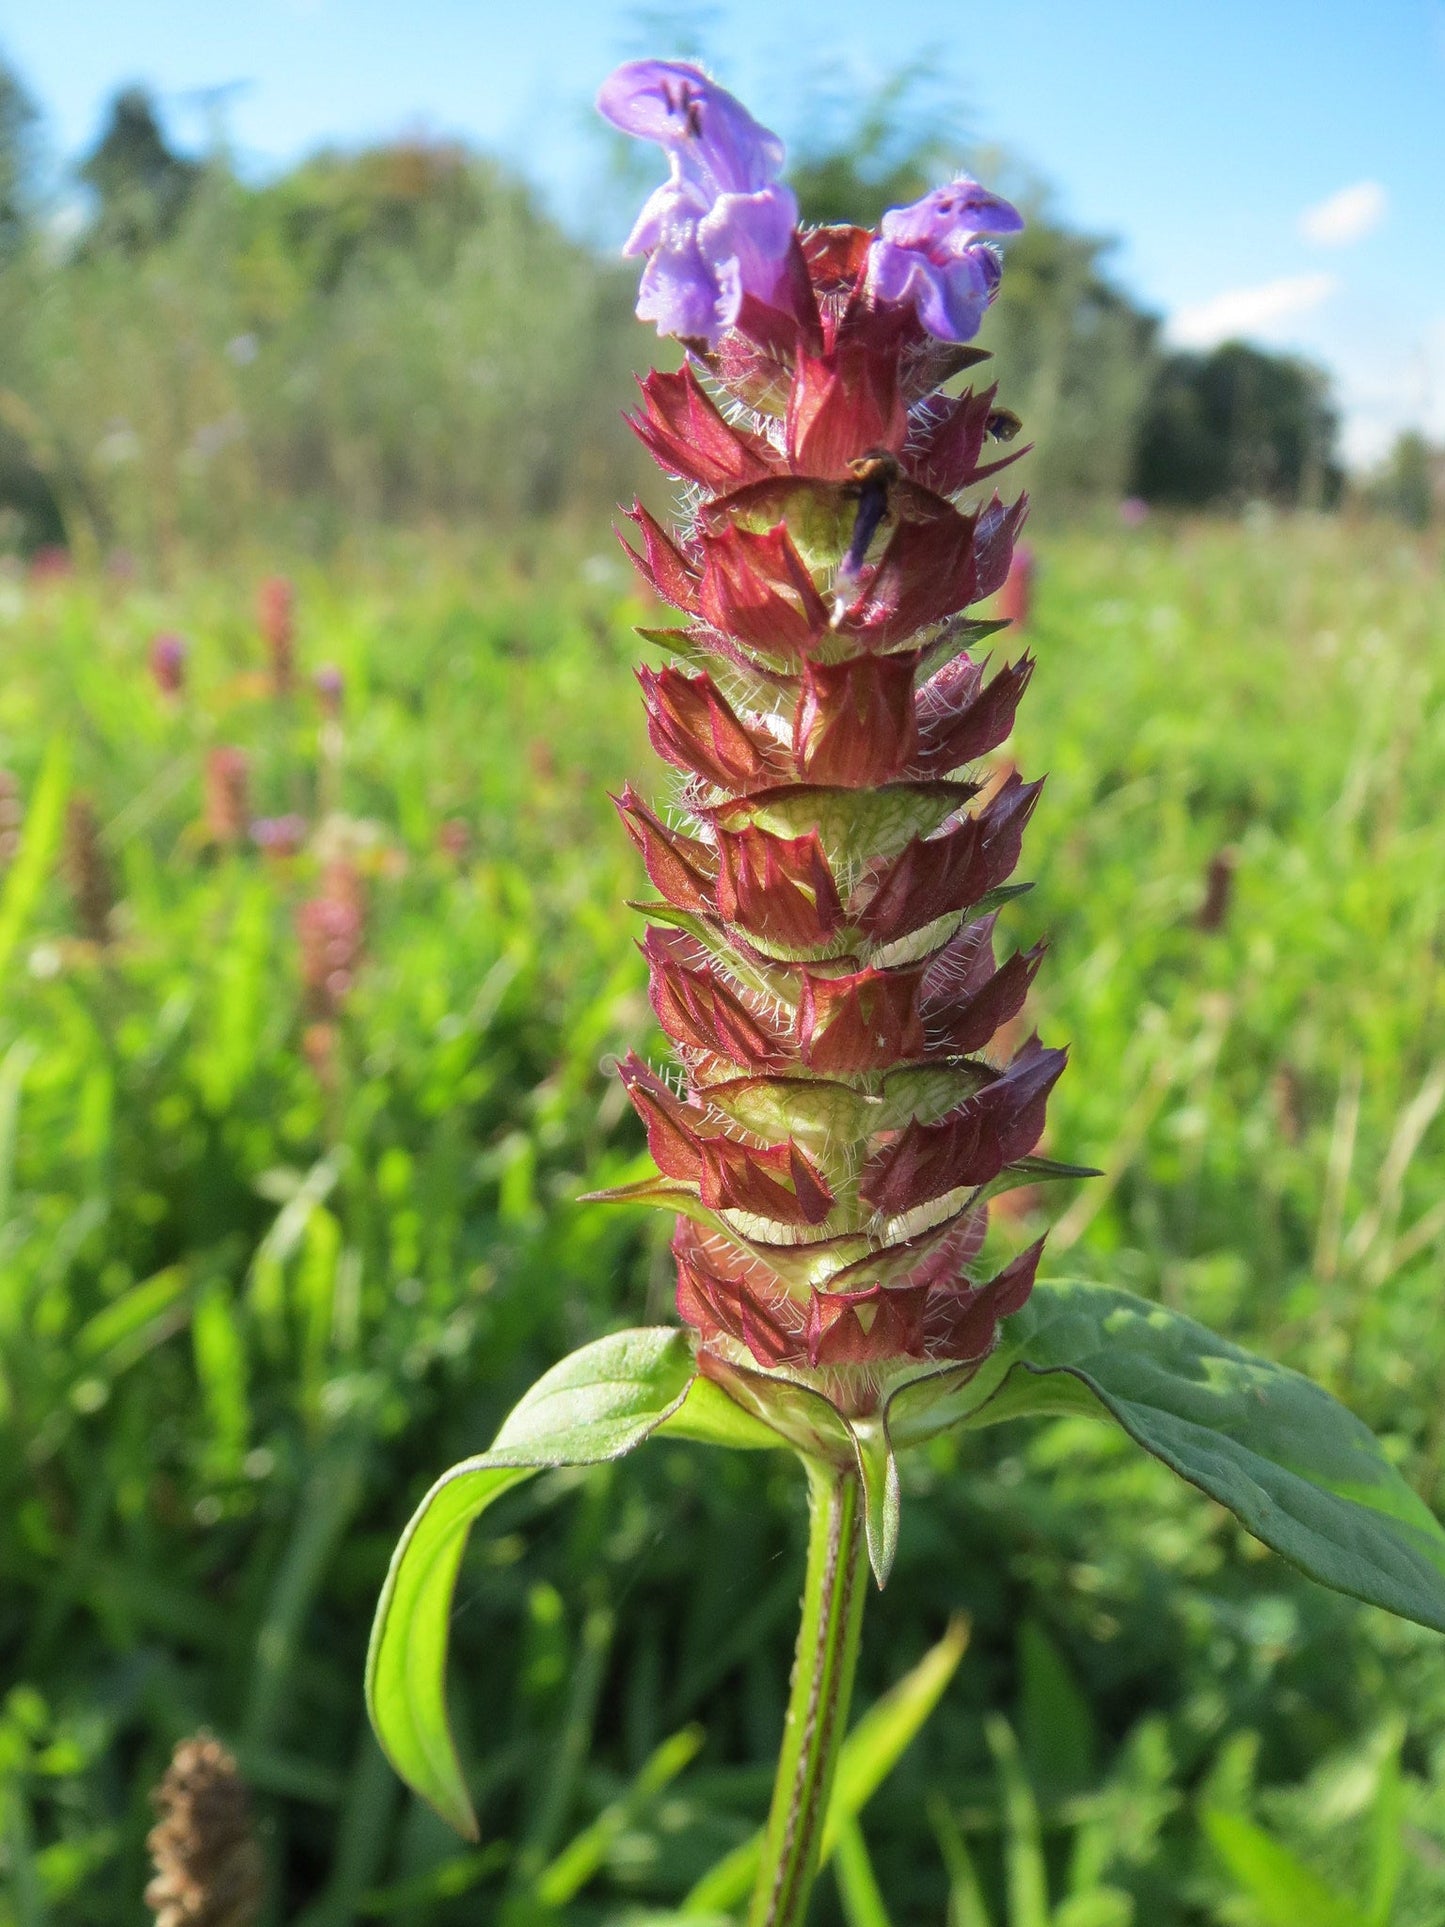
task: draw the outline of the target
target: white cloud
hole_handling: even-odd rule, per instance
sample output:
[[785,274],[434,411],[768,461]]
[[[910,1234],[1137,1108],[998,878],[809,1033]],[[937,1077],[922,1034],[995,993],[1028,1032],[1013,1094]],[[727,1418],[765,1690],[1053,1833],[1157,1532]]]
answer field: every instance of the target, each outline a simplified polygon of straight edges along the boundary
[[1315,310],[1335,292],[1339,284],[1333,274],[1317,273],[1280,278],[1260,285],[1227,290],[1203,302],[1178,309],[1169,319],[1166,328],[1168,337],[1177,347],[1209,349],[1229,339],[1272,334],[1280,323]]
[[1385,189],[1377,182],[1367,180],[1346,187],[1303,211],[1298,220],[1299,233],[1307,240],[1324,247],[1341,247],[1359,241],[1378,227],[1388,211],[1388,197]]

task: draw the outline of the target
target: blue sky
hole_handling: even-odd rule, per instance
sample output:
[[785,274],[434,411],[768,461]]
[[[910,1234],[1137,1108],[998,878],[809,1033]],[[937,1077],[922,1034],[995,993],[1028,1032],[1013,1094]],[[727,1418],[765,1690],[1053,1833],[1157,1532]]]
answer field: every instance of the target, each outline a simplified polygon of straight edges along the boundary
[[262,172],[325,142],[352,143],[410,128],[465,136],[521,161],[573,225],[586,225],[600,151],[588,132],[587,101],[617,59],[701,38],[720,77],[785,136],[796,132],[808,75],[819,69],[861,90],[910,59],[928,56],[942,84],[967,105],[967,134],[1008,148],[1052,182],[1068,219],[1119,239],[1116,268],[1136,294],[1167,317],[1174,339],[1204,345],[1228,332],[1310,353],[1333,371],[1346,412],[1347,448],[1357,461],[1377,455],[1401,426],[1418,424],[1445,441],[1445,0],[1007,0],[989,7],[966,0],[747,0],[653,8],[570,0],[255,0],[242,7],[183,0],[0,0],[0,46],[45,110],[54,151],[72,155],[94,136],[107,96],[130,79],[153,85],[179,140],[202,144],[213,90],[235,84],[223,103],[228,132],[248,167]]

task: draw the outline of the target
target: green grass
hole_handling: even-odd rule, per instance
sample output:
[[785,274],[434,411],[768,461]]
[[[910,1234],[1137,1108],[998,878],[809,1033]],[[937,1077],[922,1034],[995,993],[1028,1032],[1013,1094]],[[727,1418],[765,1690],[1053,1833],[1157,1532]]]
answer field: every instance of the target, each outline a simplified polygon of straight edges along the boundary
[[[610,1053],[654,1040],[626,898],[641,881],[604,794],[630,776],[659,791],[628,669],[638,605],[605,535],[502,550],[396,544],[299,583],[301,661],[346,673],[340,737],[328,736],[308,687],[275,700],[249,610],[254,583],[220,573],[157,589],[1,582],[0,756],[32,814],[0,883],[0,1677],[0,1921],[108,1923],[138,1918],[148,1787],[176,1736],[205,1721],[237,1747],[266,1820],[274,1921],[602,1921],[672,1904],[757,1823],[780,1715],[798,1583],[800,1491],[788,1468],[661,1447],[583,1483],[559,1474],[508,1500],[464,1575],[455,1641],[456,1715],[488,1844],[475,1853],[406,1802],[366,1736],[359,1695],[364,1634],[392,1542],[430,1476],[488,1438],[510,1401],[561,1351],[612,1326],[666,1316],[669,1278],[658,1225],[572,1200],[640,1172],[640,1135],[603,1068]],[[1038,887],[1005,914],[1016,939],[1052,938],[1031,1018],[1073,1057],[1051,1108],[1050,1148],[1108,1174],[1056,1199],[1051,1265],[1154,1294],[1321,1378],[1371,1421],[1436,1508],[1445,1504],[1445,1343],[1438,1316],[1445,1231],[1445,592],[1439,552],[1376,529],[1303,524],[1064,537],[1044,547],[1031,641],[1041,664],[1011,749],[1026,774],[1051,771],[1022,867]],[[872,1874],[897,1923],[986,1904],[998,1922],[1023,1876],[1081,1922],[1132,1894],[1140,1925],[1272,1918],[1198,1816],[1235,1811],[1349,1896],[1368,1893],[1390,1759],[1404,1766],[1389,1812],[1405,1857],[1392,1920],[1427,1923],[1445,1906],[1445,1655],[1438,1641],[1312,1589],[1102,1429],[1075,1420],[932,1448],[908,1469],[899,1565],[865,1632],[862,1704],[923,1655],[957,1606],[975,1621],[957,1682],[848,1845],[851,1918],[867,1918]],[[367,950],[319,1075],[294,919],[339,851],[365,881]],[[197,829],[207,748],[246,747],[257,814],[302,813],[314,829],[297,857],[213,847]],[[63,782],[94,798],[118,901],[109,945],[85,940],[62,875]],[[145,673],[149,637],[165,626],[192,640],[189,693],[168,707]],[[1209,866],[1224,854],[1229,902],[1201,929]],[[1039,1223],[1011,1216],[994,1234],[1012,1246]],[[468,827],[461,855],[438,842],[448,819]]]

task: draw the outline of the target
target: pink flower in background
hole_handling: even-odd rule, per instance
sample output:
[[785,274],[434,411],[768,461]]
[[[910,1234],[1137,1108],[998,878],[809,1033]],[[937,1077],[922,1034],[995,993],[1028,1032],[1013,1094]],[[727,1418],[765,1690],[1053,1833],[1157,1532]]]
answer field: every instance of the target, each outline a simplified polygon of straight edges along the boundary
[[278,696],[288,693],[294,684],[295,591],[290,579],[274,575],[262,582],[257,599],[257,616],[270,664],[273,689]]
[[233,745],[219,745],[208,751],[205,767],[204,786],[206,828],[213,842],[233,845],[240,842],[246,834],[249,818],[249,786],[250,760],[245,751]]
[[1027,543],[1021,542],[1015,546],[1004,582],[999,592],[998,614],[1018,632],[1028,627],[1031,614],[1036,565],[1033,551]]
[[736,322],[745,294],[772,303],[784,276],[798,212],[794,193],[778,180],[785,148],[777,136],[756,122],[737,100],[690,63],[648,60],[626,63],[611,75],[598,95],[598,110],[622,132],[660,144],[668,156],[670,176],[646,201],[623,252],[647,257],[636,309],[640,318],[655,322],[659,333],[716,344],[721,333]]
[[278,816],[256,818],[250,826],[251,841],[260,849],[270,855],[289,857],[298,853],[305,843],[308,827],[305,819],[295,812]]
[[904,208],[888,210],[882,217],[879,236],[869,247],[867,290],[876,303],[912,305],[921,325],[936,338],[957,344],[974,337],[1001,280],[1001,263],[997,252],[978,236],[1019,232],[1024,220],[1011,204],[967,177],[959,177]]
[[343,706],[345,687],[343,672],[335,664],[326,664],[317,669],[313,677],[313,685],[318,701],[327,717],[333,720],[339,719]]
[[152,642],[149,655],[150,671],[157,688],[168,698],[177,698],[184,690],[186,666],[189,650],[184,638],[173,632],[164,632],[156,635]]

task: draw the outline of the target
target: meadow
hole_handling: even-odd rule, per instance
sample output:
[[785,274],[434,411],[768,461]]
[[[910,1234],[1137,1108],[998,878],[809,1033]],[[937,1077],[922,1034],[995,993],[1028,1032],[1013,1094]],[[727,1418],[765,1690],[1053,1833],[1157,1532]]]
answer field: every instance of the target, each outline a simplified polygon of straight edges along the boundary
[[[0,1922],[112,1924],[138,1919],[150,1787],[178,1736],[207,1724],[235,1748],[263,1816],[272,1923],[641,1921],[669,1918],[762,1814],[792,1641],[802,1485],[783,1460],[659,1445],[604,1473],[550,1475],[505,1502],[463,1573],[452,1673],[484,1844],[468,1848],[404,1795],[367,1732],[359,1691],[366,1630],[396,1532],[436,1471],[487,1442],[510,1402],[562,1351],[608,1330],[669,1315],[665,1226],[576,1198],[647,1169],[640,1133],[607,1066],[628,1044],[658,1049],[627,899],[644,881],[606,797],[626,780],[665,793],[629,670],[648,611],[606,529],[582,520],[513,535],[387,536],[295,569],[294,658],[255,613],[267,556],[152,581],[36,568],[0,581],[0,1269]],[[1027,1016],[1071,1054],[1045,1147],[1104,1176],[1007,1200],[989,1233],[1004,1254],[1053,1225],[1045,1275],[1107,1278],[1190,1313],[1321,1380],[1376,1428],[1424,1498],[1445,1508],[1445,817],[1445,579],[1439,542],[1375,522],[1257,517],[1080,529],[1043,539],[1027,639],[1040,666],[1008,757],[1049,780],[1030,831],[1009,933],[1051,943]],[[1423,1927],[1445,1918],[1445,1652],[1438,1638],[1314,1588],[1110,1431],[1077,1418],[941,1441],[909,1462],[898,1566],[865,1631],[859,1705],[868,1707],[966,1613],[970,1644],[936,1712],[867,1808],[862,1828],[896,1927],[1167,1927],[1309,1921]],[[883,1927],[863,1879],[823,1880],[819,1921]],[[158,633],[186,639],[183,686],[168,694],[148,663]]]

